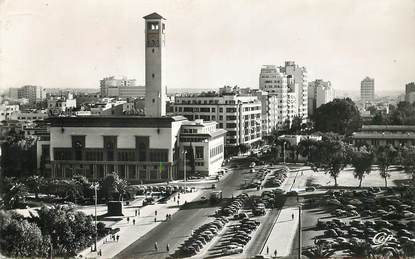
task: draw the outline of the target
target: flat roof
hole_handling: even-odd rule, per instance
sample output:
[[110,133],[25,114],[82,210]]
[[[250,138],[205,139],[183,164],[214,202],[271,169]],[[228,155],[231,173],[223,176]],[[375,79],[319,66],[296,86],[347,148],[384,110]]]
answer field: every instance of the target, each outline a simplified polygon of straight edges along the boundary
[[170,128],[172,123],[182,121],[187,121],[186,117],[180,116],[150,117],[140,116],[75,116],[73,117],[60,117],[50,118],[46,119],[46,122],[50,123],[51,127],[108,127],[133,128]]
[[224,135],[228,132],[227,131],[223,129],[218,129],[212,132],[200,133],[180,133],[180,136],[183,137],[209,137],[214,138],[219,136]]
[[385,134],[379,133],[365,133],[359,132],[354,134],[353,134],[352,138],[355,139],[400,139],[414,139],[415,141],[415,134],[413,133],[389,133]]
[[389,131],[396,130],[394,131],[402,130],[406,130],[415,131],[415,126],[409,125],[362,125],[362,131],[367,130],[380,130]]

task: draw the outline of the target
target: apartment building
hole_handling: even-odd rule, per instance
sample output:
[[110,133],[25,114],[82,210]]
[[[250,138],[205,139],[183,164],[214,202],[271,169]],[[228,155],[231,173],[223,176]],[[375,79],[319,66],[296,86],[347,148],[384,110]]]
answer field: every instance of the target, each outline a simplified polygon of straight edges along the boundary
[[415,82],[411,82],[411,83],[406,84],[405,89],[405,101],[411,103],[411,104],[415,102]]
[[186,95],[176,96],[173,106],[173,110],[175,114],[184,116],[190,120],[202,119],[206,121],[218,121],[218,128],[227,130],[226,141],[226,145],[235,146],[242,144],[252,144],[262,139],[262,105],[256,96],[249,95],[243,96],[232,92],[227,94],[210,93],[191,95]]
[[26,85],[18,89],[18,99],[26,99],[30,102],[28,103],[34,103],[39,102],[45,99],[46,97],[45,89],[44,89],[40,86],[30,85]]
[[298,116],[302,118],[305,123],[308,116],[308,89],[307,76],[307,72],[305,67],[301,67],[293,61],[286,61],[284,67],[280,66],[280,71],[287,76],[287,87],[289,88],[289,92],[295,92],[296,94],[291,99],[295,101],[297,113],[292,116]]
[[274,97],[270,99],[270,114],[275,115],[269,117],[269,126],[270,130],[275,127],[279,128],[283,127],[285,121],[289,119],[288,106],[288,97],[287,76],[280,72],[280,68],[273,65],[266,65],[261,68],[259,79],[259,89],[267,92],[269,97]]
[[47,100],[47,105],[49,113],[53,115],[59,115],[68,111],[68,110],[75,109],[77,104],[75,99],[73,98],[73,94],[69,93],[67,97],[66,98],[62,97],[52,97]]
[[137,86],[136,79],[129,79],[126,77],[120,77],[110,76],[112,77],[107,77],[100,80],[100,89],[101,97],[122,98],[137,98],[145,96],[145,86]]
[[7,120],[9,120],[11,115],[14,113],[19,111],[19,105],[15,105],[1,104],[0,107],[0,121]]
[[373,78],[367,77],[361,81],[361,99],[363,103],[368,102],[373,102],[375,97],[375,83]]
[[330,81],[324,81],[320,79],[317,79],[309,83],[308,90],[308,111],[309,115],[313,115],[318,107],[329,102],[333,101],[334,97],[335,97],[335,93],[334,89],[333,89]]

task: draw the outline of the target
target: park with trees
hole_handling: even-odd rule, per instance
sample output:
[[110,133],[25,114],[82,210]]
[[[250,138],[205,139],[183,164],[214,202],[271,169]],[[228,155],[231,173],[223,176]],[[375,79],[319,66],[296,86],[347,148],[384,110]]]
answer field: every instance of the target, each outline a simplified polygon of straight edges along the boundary
[[[51,255],[61,257],[73,257],[80,251],[92,245],[95,238],[95,228],[92,216],[75,210],[75,206],[84,204],[88,201],[92,201],[94,197],[93,183],[83,176],[74,175],[72,179],[48,179],[37,175],[33,175],[25,179],[7,177],[3,178],[3,203],[0,212],[0,250],[3,255],[13,257],[46,257]],[[117,173],[108,175],[99,182],[98,195],[99,203],[115,200],[121,200],[129,197],[129,191],[132,191],[125,180],[120,178]],[[27,208],[27,206],[41,208],[36,210],[37,213],[30,213],[30,217],[24,217],[12,210],[19,208]],[[104,224],[97,224],[98,238],[107,234]]]

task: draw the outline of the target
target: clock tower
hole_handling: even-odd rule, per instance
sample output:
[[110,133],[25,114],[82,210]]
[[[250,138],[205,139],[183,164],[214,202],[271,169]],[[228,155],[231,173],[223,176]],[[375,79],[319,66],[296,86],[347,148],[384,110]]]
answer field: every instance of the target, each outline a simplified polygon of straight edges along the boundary
[[145,116],[150,117],[160,117],[166,115],[166,98],[165,55],[165,19],[160,15],[155,12],[144,17],[145,21]]

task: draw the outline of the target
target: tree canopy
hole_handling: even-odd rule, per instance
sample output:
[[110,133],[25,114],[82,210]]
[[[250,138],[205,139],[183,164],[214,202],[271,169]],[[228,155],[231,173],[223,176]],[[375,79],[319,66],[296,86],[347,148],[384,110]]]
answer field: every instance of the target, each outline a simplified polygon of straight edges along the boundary
[[399,102],[396,107],[391,105],[389,113],[387,114],[381,111],[373,111],[372,115],[374,115],[370,123],[374,125],[415,125],[415,103],[411,104],[407,102]]
[[397,151],[393,146],[389,145],[390,146],[379,146],[376,150],[375,152],[376,156],[376,161],[379,168],[379,172],[382,178],[384,178],[385,186],[386,188],[387,186],[387,178],[391,177],[389,172],[388,172],[390,165],[392,165],[395,160],[397,156]]
[[36,155],[36,138],[29,137],[25,138],[24,136],[18,135],[10,135],[7,139],[2,145],[2,153],[1,166],[3,170],[5,176],[23,178],[34,174],[36,170],[36,164],[37,160]]
[[321,105],[316,111],[312,118],[315,123],[315,130],[323,132],[332,132],[344,135],[350,135],[361,127],[362,121],[360,114],[357,107],[353,101],[349,97],[344,99],[335,99],[331,102]]
[[335,182],[335,186],[337,186],[337,177],[347,164],[348,160],[347,153],[347,147],[343,141],[334,139],[327,138],[323,138],[323,140],[312,143],[312,147],[313,152],[309,152],[309,161],[314,171],[315,170],[322,170],[333,178]]
[[364,148],[360,149],[362,150],[352,151],[350,155],[350,160],[351,164],[354,168],[354,177],[358,179],[359,181],[359,187],[361,187],[362,181],[363,179],[366,174],[370,174],[372,165],[373,163],[374,157],[372,152],[368,151]]

